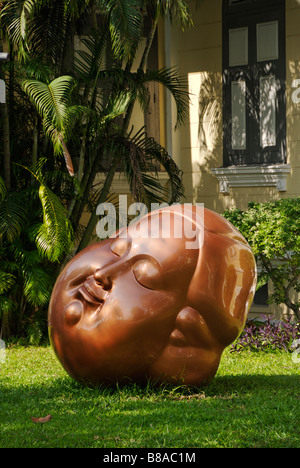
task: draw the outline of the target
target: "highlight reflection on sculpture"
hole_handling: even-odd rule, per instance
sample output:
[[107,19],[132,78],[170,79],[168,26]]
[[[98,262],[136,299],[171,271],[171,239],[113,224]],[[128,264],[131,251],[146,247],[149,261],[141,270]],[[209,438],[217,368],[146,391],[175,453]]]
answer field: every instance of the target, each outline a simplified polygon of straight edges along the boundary
[[[242,331],[254,294],[256,282],[256,270],[254,257],[244,238],[229,222],[219,215],[201,207],[192,207],[172,206],[151,213],[113,237],[89,246],[69,262],[56,282],[52,295],[49,310],[49,333],[51,342],[56,354],[66,371],[74,378],[88,384],[103,384],[126,383],[133,381],[142,383],[149,379],[159,382],[170,382],[199,386],[211,380],[217,371],[222,352]],[[156,232],[156,236],[149,235],[149,224]],[[180,230],[184,235],[178,236]]]

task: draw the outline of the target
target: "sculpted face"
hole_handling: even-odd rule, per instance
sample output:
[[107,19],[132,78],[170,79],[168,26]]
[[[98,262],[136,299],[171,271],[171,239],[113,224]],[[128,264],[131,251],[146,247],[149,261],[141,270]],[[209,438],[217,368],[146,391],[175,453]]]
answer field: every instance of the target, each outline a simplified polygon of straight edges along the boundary
[[50,302],[48,319],[50,340],[57,355],[63,366],[72,377],[88,384],[104,384],[125,383],[130,381],[143,382],[150,378],[158,382],[184,383],[190,385],[200,385],[210,380],[216,373],[222,352],[242,331],[253,297],[256,281],[256,271],[254,258],[246,241],[225,219],[213,212],[199,207],[186,208],[183,215],[180,205],[156,211],[143,218],[135,225],[121,231],[114,237],[89,246],[69,262],[57,280]]

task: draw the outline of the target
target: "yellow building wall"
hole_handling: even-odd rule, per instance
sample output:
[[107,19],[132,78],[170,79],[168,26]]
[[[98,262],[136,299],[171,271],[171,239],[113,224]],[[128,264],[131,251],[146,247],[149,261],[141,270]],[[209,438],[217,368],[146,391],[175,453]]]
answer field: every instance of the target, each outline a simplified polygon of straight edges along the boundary
[[[173,35],[178,34],[178,65],[182,74],[187,76],[191,102],[190,100],[189,118],[180,129],[180,150],[174,148],[175,152],[180,152],[180,166],[184,173],[184,178],[186,201],[204,203],[206,207],[222,212],[227,205],[219,195],[218,182],[210,171],[210,167],[218,167],[222,165],[222,92],[222,0],[204,0],[198,9],[191,7],[194,23],[194,27],[183,32],[173,31]],[[206,113],[199,104],[199,97],[207,107]]]
[[[234,208],[247,209],[249,201],[265,202],[283,197],[298,197],[300,193],[300,27],[300,3],[296,0],[286,0],[286,60],[287,84],[286,91],[287,113],[287,162],[291,167],[286,182],[286,191],[278,191],[277,186],[247,187],[231,187],[228,194],[220,193],[219,181],[210,169],[223,167],[222,126],[223,122],[222,107],[222,0],[203,0],[200,7],[196,9],[192,0],[190,3],[194,21],[194,27],[183,32],[173,29],[170,36],[171,50],[169,55],[170,65],[179,67],[181,73],[187,77],[190,94],[189,118],[176,133],[172,127],[172,153],[175,160],[183,171],[186,197],[185,202],[204,203],[205,207],[222,213],[227,209]],[[276,317],[290,314],[286,306],[253,306],[250,315],[256,315],[270,313]],[[269,293],[272,293],[272,284],[269,284]],[[299,85],[295,87],[295,80],[299,80]],[[299,97],[299,102],[295,103],[295,97]],[[167,120],[174,122],[168,115]],[[295,95],[298,88],[299,92]]]
[[[300,106],[300,99],[296,102],[300,95],[297,89],[300,89],[300,31],[299,27],[300,17],[300,3],[296,0],[286,0],[286,52],[287,62],[286,66],[287,88],[287,162],[291,164],[291,173],[288,179],[288,190],[285,196],[296,197],[300,196]],[[293,86],[294,80],[299,80],[299,84]]]
[[[291,165],[290,173],[287,177],[287,191],[279,192],[275,186],[249,187],[231,187],[228,194],[220,193],[219,181],[210,169],[223,166],[222,123],[223,119],[222,110],[222,0],[204,0],[198,8],[194,7],[195,2],[191,1],[191,8],[195,26],[185,31],[172,30],[172,45],[178,49],[177,55],[173,50],[174,59],[171,64],[179,66],[181,73],[187,77],[191,96],[189,118],[180,129],[173,145],[174,158],[180,166],[184,173],[184,178],[186,201],[196,203],[204,203],[206,207],[221,213],[226,209],[231,208],[246,209],[249,201],[265,202],[282,197],[296,197],[300,195],[300,36],[300,5],[297,0],[286,0],[286,30],[287,84],[286,96],[287,104],[287,163]],[[292,84],[295,79],[299,79],[298,91],[299,103],[294,104],[292,97],[298,89]]]

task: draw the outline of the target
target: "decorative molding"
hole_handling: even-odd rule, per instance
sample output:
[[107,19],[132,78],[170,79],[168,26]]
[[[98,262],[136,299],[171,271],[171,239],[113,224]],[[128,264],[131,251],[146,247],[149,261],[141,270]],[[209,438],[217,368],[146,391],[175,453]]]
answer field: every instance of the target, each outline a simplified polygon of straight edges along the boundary
[[245,166],[232,166],[224,168],[212,168],[211,171],[217,178],[219,182],[220,192],[223,194],[229,194],[230,188],[237,187],[270,187],[275,186],[279,192],[285,192],[287,189],[287,177],[291,170],[291,166],[288,164],[279,164],[275,165]]

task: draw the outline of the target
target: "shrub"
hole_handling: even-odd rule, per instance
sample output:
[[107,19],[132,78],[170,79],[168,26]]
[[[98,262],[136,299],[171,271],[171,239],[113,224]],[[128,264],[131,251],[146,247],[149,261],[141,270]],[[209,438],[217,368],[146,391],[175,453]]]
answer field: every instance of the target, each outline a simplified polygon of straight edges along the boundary
[[284,199],[262,203],[252,202],[248,204],[248,209],[244,211],[238,210],[226,211],[224,215],[244,236],[248,242],[259,265],[258,289],[271,280],[275,291],[269,297],[269,303],[284,304],[291,309],[300,322],[300,234],[300,197]]
[[288,352],[293,352],[293,344],[295,340],[300,339],[300,322],[296,323],[289,319],[285,319],[277,322],[273,317],[262,316],[262,321],[250,319],[239,338],[231,345],[231,352],[240,352],[247,349],[253,351],[261,351],[259,350],[267,351],[284,350]]

